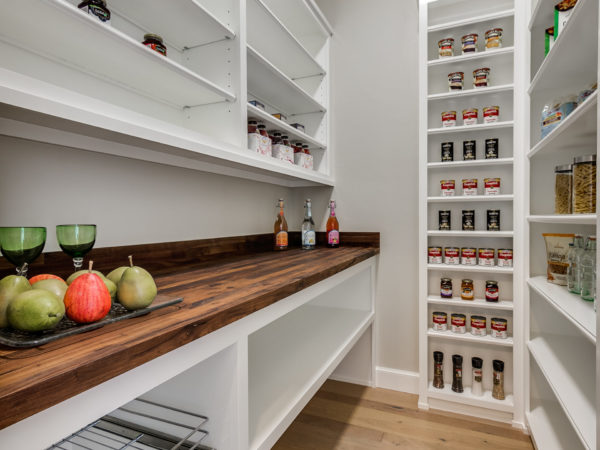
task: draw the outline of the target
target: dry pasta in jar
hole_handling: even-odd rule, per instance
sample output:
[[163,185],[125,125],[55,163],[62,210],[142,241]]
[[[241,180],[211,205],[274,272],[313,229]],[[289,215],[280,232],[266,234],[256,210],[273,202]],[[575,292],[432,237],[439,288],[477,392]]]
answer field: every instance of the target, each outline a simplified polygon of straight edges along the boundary
[[572,165],[568,164],[568,165],[555,166],[555,214],[572,214],[572,202],[573,180],[573,170]]
[[578,214],[592,214],[596,212],[596,155],[587,155],[574,158],[573,165],[573,213]]

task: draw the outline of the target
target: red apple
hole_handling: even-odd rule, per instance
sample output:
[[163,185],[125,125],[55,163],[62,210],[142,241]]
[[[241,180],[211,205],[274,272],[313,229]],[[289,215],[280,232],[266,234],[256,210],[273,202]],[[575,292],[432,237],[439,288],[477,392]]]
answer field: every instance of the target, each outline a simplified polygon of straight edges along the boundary
[[56,279],[60,280],[64,282],[64,280],[60,277],[55,275],[49,274],[41,274],[33,277],[29,279],[30,284],[32,285],[37,282],[40,281],[47,279]]
[[96,274],[92,272],[92,266],[93,262],[90,261],[89,272],[79,276],[69,286],[64,297],[64,302],[66,310],[66,315],[71,319],[79,323],[89,323],[97,321],[101,319],[107,315],[111,307],[111,297],[108,289],[102,279]]

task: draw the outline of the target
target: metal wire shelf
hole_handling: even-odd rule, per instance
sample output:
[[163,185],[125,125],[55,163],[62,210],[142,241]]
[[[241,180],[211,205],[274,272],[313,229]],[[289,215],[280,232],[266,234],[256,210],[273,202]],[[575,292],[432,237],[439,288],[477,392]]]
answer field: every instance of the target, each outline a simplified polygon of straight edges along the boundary
[[134,450],[215,450],[200,443],[210,434],[201,427],[209,421],[208,417],[168,406],[144,399],[138,398],[76,432],[50,447],[46,450]]

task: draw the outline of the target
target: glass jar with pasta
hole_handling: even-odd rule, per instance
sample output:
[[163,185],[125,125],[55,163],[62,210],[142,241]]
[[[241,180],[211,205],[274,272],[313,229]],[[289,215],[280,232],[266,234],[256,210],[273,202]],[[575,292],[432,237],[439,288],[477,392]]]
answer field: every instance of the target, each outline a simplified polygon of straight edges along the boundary
[[573,165],[573,213],[578,214],[592,214],[596,212],[596,155],[587,155],[574,158]]
[[568,165],[555,166],[555,214],[572,214],[572,199],[573,177],[573,171],[572,167],[569,163]]

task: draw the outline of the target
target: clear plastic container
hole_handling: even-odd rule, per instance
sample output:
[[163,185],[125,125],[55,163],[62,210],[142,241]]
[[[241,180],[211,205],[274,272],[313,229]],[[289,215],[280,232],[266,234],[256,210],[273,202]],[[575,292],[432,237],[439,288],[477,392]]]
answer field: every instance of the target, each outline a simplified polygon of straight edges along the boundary
[[555,214],[572,214],[572,201],[573,179],[573,170],[572,165],[567,165],[555,166]]
[[578,214],[592,214],[596,212],[596,155],[587,155],[574,158],[573,167],[573,213]]

